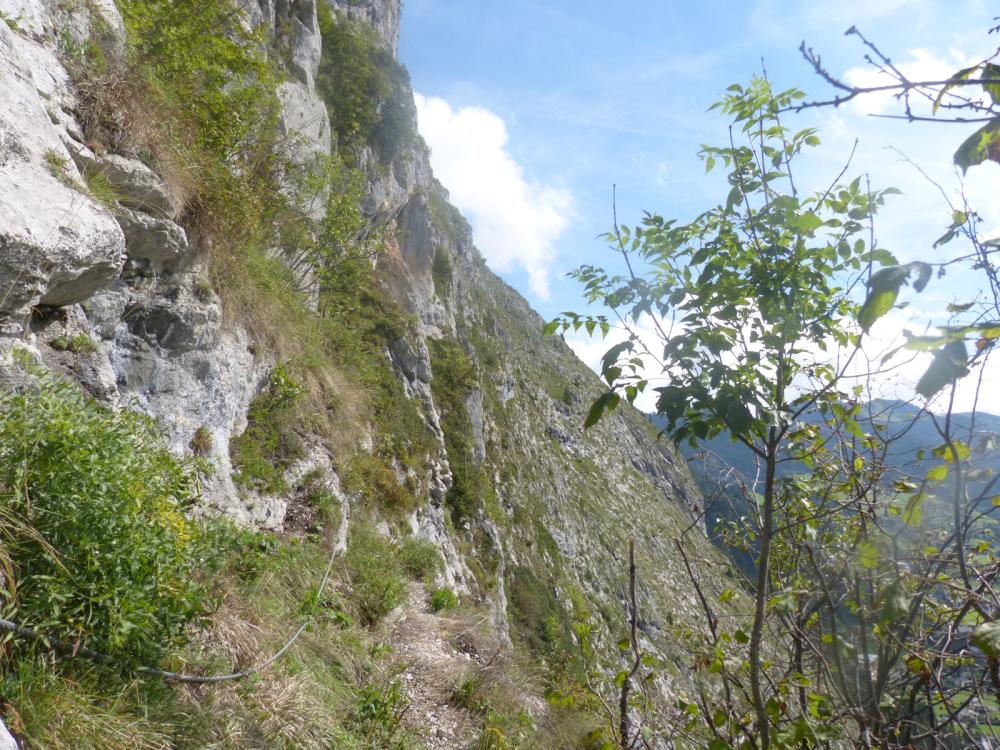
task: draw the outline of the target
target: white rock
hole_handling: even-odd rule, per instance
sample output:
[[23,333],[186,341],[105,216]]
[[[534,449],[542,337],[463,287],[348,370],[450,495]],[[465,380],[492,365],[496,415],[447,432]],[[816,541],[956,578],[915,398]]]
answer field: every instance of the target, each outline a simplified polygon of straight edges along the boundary
[[118,213],[116,217],[125,237],[127,252],[131,258],[159,261],[176,261],[188,251],[188,241],[184,229],[172,221],[156,218],[148,214],[123,208]]
[[279,125],[282,134],[290,137],[292,145],[292,157],[298,164],[308,164],[314,162],[317,157],[329,154],[331,147],[331,128],[325,104],[303,84],[295,81],[285,81],[278,87],[278,95],[282,106]]
[[56,59],[40,46],[14,33],[5,23],[0,23],[0,87],[5,105],[0,109],[0,317],[21,317],[37,304],[60,306],[80,302],[114,279],[122,268],[125,246],[123,234],[107,209],[83,194],[80,177],[50,116],[42,96],[49,97],[48,106],[60,106],[66,74]]
[[154,215],[170,219],[177,218],[181,207],[180,203],[163,181],[153,170],[138,160],[114,154],[98,158],[98,168],[103,173],[112,189],[117,193],[119,201],[124,205],[144,211]]
[[18,744],[1,719],[0,721],[0,750],[19,750]]

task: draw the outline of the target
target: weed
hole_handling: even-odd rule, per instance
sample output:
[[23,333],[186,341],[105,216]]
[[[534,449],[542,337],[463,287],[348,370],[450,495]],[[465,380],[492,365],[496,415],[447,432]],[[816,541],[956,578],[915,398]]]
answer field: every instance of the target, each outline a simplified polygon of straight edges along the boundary
[[400,549],[399,556],[400,563],[405,571],[413,578],[418,580],[431,581],[444,568],[444,561],[441,553],[433,543],[425,539],[411,536],[405,539]]
[[43,158],[47,171],[56,179],[64,185],[72,189],[79,190],[80,186],[76,182],[70,173],[69,166],[69,161],[56,150],[49,148],[43,153]]
[[403,600],[405,585],[397,554],[391,542],[366,523],[352,524],[346,559],[352,590],[351,602],[356,609],[360,619],[365,625],[373,625],[398,606]]
[[451,609],[457,606],[459,601],[457,595],[451,590],[447,588],[438,588],[433,591],[430,598],[431,609],[435,612],[439,612],[446,609]]
[[106,672],[91,667],[73,675],[61,674],[41,659],[29,657],[16,662],[1,673],[0,684],[8,712],[16,706],[16,714],[10,713],[5,718],[30,746],[52,750],[161,750],[169,746],[173,727],[170,722],[153,718],[139,709],[142,696],[135,683],[125,682]]
[[482,683],[482,679],[480,675],[476,673],[471,673],[466,675],[453,687],[450,699],[451,703],[466,710],[478,712],[481,708],[481,699],[478,694]]
[[360,695],[351,721],[367,741],[366,749],[374,750],[405,750],[409,742],[401,723],[402,717],[409,704],[401,689],[400,684],[394,681],[385,687],[371,686],[364,689]]
[[183,512],[182,504],[195,493],[193,471],[166,448],[155,425],[145,417],[125,410],[114,412],[99,406],[70,386],[44,374],[32,373],[33,383],[19,392],[0,394],[0,499],[6,507],[22,516],[46,541],[45,545],[33,539],[20,540],[10,552],[17,569],[16,618],[42,632],[114,655],[124,663],[152,662],[184,639],[183,628],[202,614],[209,542]]
[[117,207],[121,196],[104,171],[98,168],[84,168],[81,173],[86,189],[87,194],[96,201],[108,208],[113,209]]
[[189,443],[189,447],[194,455],[202,457],[210,455],[212,451],[214,442],[211,431],[206,427],[202,425],[197,428]]
[[283,492],[288,489],[284,474],[289,465],[303,454],[303,446],[297,432],[293,406],[303,393],[303,389],[290,374],[287,365],[280,363],[273,368],[264,391],[252,401],[248,410],[246,431],[231,440],[230,449],[234,467],[238,470],[233,479],[238,485],[271,494]]
[[411,511],[416,502],[411,492],[398,479],[395,471],[384,457],[360,453],[353,458],[347,468],[344,481],[345,489],[352,493],[360,493],[370,505],[399,513]]
[[81,333],[70,337],[63,335],[58,336],[49,342],[50,347],[57,351],[67,351],[73,353],[91,353],[97,351],[98,347],[96,342],[88,335]]

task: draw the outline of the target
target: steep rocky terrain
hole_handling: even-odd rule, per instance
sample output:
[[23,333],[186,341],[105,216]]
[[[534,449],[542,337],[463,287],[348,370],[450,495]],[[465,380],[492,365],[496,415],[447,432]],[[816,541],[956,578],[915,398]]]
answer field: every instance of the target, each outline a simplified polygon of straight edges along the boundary
[[[665,692],[689,678],[682,653],[670,645],[685,623],[701,616],[673,541],[687,530],[711,593],[726,587],[698,525],[698,496],[685,467],[640,414],[624,408],[593,430],[582,431],[583,416],[602,385],[559,338],[542,337],[543,322],[519,295],[490,271],[473,245],[471,231],[431,174],[426,149],[415,134],[412,98],[379,103],[378,118],[395,105],[404,126],[394,141],[365,137],[349,151],[365,177],[358,204],[363,227],[354,238],[378,244],[366,309],[331,296],[317,268],[305,264],[302,304],[338,320],[366,322],[379,330],[363,379],[336,351],[312,359],[301,387],[324,394],[314,414],[293,424],[294,449],[286,450],[270,480],[252,481],[247,451],[269,411],[264,401],[285,364],[301,373],[302,348],[289,345],[294,329],[268,328],[269,311],[255,319],[227,284],[226,273],[177,178],[139,150],[95,142],[86,120],[89,98],[70,69],[78,52],[96,46],[109,56],[128,45],[122,16],[112,0],[70,3],[48,0],[0,0],[0,195],[0,345],[7,384],[18,380],[17,351],[72,380],[99,402],[156,417],[173,451],[209,462],[196,513],[222,512],[242,525],[295,537],[316,525],[308,488],[318,480],[339,521],[340,546],[346,550],[356,518],[367,519],[384,538],[423,538],[438,548],[445,562],[432,584],[449,588],[486,621],[498,644],[554,666],[577,651],[574,623],[586,622],[606,668],[616,665],[615,643],[625,630],[626,543],[635,537],[640,575],[639,601],[644,642],[667,659],[660,685]],[[317,10],[316,0],[242,0],[244,20],[286,71],[274,86],[280,106],[274,125],[286,138],[290,162],[305,169],[319,157],[348,153],[323,83],[338,76],[325,65],[322,19],[331,10],[337,23],[371,28],[363,38],[393,56],[399,31],[400,0],[333,1]],[[278,237],[266,256],[292,265],[293,249]],[[408,673],[409,683],[438,679],[423,663]],[[397,639],[403,661],[413,661],[413,638]],[[446,735],[475,739],[477,723]],[[390,322],[380,328],[373,318],[386,309]],[[324,206],[302,208],[322,220]]]

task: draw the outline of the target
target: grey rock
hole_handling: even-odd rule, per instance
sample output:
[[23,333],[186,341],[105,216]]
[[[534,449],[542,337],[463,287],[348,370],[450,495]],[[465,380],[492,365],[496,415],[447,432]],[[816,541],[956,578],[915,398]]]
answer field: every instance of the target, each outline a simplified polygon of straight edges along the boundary
[[179,215],[181,207],[180,202],[172,193],[160,177],[150,168],[138,160],[115,154],[97,158],[97,166],[107,179],[108,183],[118,195],[119,202],[126,206],[144,211],[163,218],[172,219]]
[[183,228],[171,221],[157,218],[142,212],[122,208],[115,215],[124,234],[127,252],[131,258],[158,261],[176,261],[187,253],[189,248],[186,234]]
[[326,107],[322,100],[305,85],[295,81],[285,81],[278,87],[278,95],[282,106],[279,123],[280,132],[289,138],[292,158],[299,164],[308,165],[331,152],[331,127]]
[[314,87],[314,81],[318,71],[321,55],[321,38],[317,16],[316,0],[299,0],[288,3],[286,14],[290,17],[291,33],[291,58],[290,62],[293,74],[312,91]]
[[10,732],[2,720],[0,720],[0,750],[19,750],[19,745]]
[[401,8],[401,0],[320,0],[328,2],[335,11],[344,13],[353,20],[370,25],[376,32],[379,38],[395,55],[397,52],[400,26]]
[[81,179],[63,144],[59,130],[48,115],[46,100],[51,104],[67,97],[65,72],[52,53],[0,24],[0,85],[4,106],[0,108],[0,133],[15,134],[4,138],[0,166],[0,320],[9,326],[22,319],[32,307],[41,304],[61,306],[82,301],[115,278],[123,265],[124,237],[108,211],[83,193]]

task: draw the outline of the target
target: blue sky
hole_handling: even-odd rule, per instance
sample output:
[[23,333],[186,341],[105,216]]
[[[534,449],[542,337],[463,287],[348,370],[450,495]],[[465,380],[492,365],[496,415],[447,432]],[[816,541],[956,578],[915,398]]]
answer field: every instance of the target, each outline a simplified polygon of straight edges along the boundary
[[[915,74],[947,74],[989,53],[1000,41],[986,34],[996,10],[979,1],[949,4],[927,0],[818,0],[814,2],[642,2],[502,0],[405,0],[399,59],[409,67],[434,170],[470,219],[487,260],[548,319],[566,309],[582,310],[578,286],[563,275],[583,262],[613,263],[613,257],[595,237],[611,227],[611,185],[617,183],[619,214],[624,223],[635,223],[645,209],[686,220],[720,200],[719,176],[706,175],[696,153],[702,143],[721,143],[728,123],[707,108],[731,82],[744,82],[764,64],[776,86],[796,86],[819,96],[830,93],[797,52],[801,40],[818,50],[831,72],[863,77],[863,48],[843,33],[852,23]],[[914,125],[872,118],[865,111],[887,111],[892,102],[872,99],[861,107],[850,106],[795,116],[793,127],[820,127],[825,146],[805,167],[805,179],[823,185],[838,172],[856,137],[862,139],[852,172],[869,171],[873,186],[895,185],[904,191],[878,222],[880,243],[905,260],[931,258],[931,244],[947,224],[948,209],[940,194],[886,146],[891,144],[909,156],[956,196],[959,184],[950,155],[969,131],[961,126]],[[992,164],[970,172],[964,188],[1000,235],[1000,167]],[[936,283],[917,301],[931,316],[969,291],[972,277],[951,277]],[[927,323],[909,311],[891,315],[877,332],[887,341]],[[576,339],[570,343],[590,362],[605,345]]]

